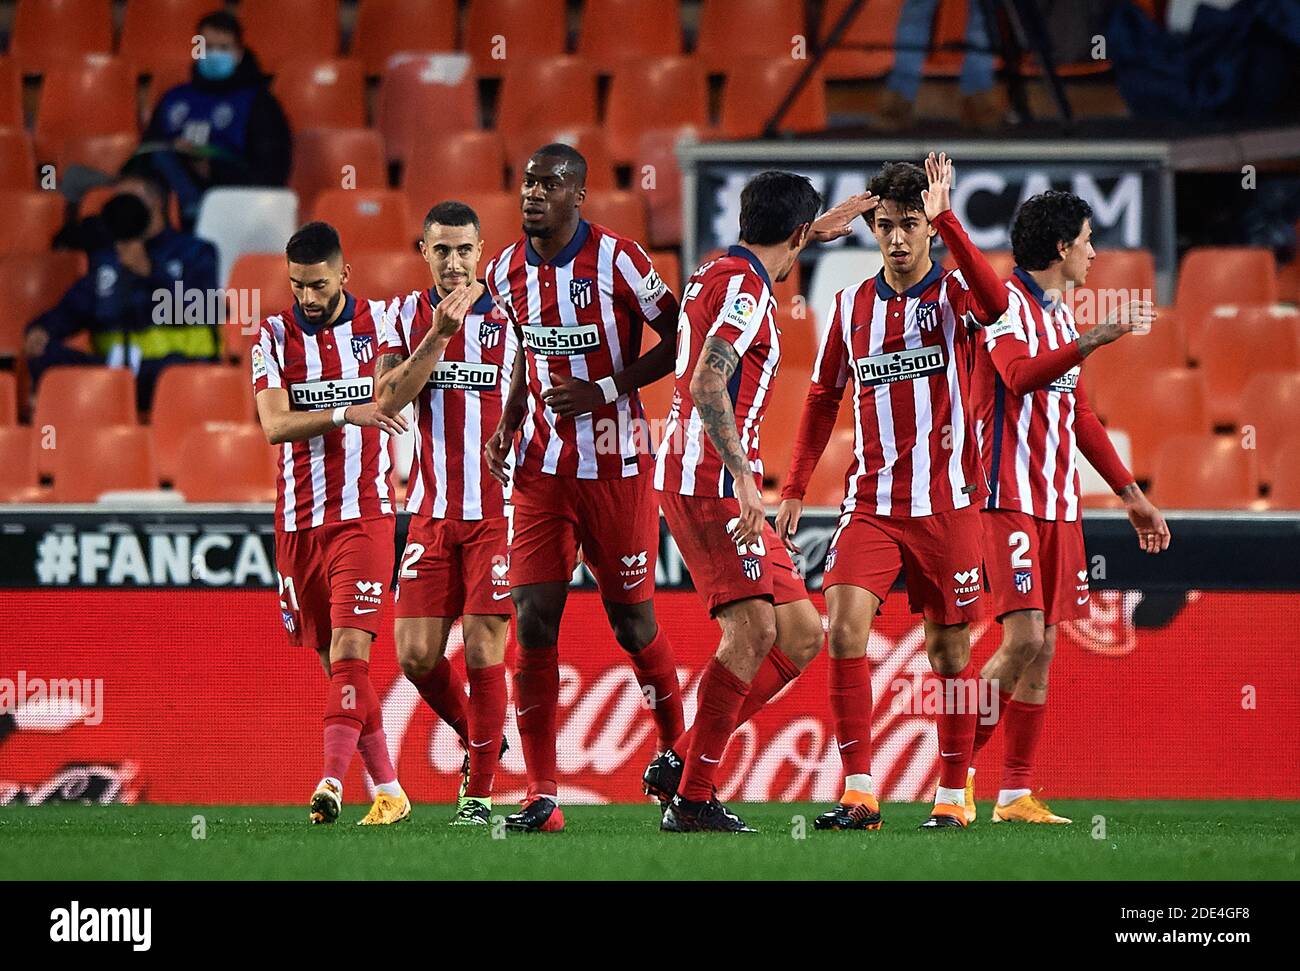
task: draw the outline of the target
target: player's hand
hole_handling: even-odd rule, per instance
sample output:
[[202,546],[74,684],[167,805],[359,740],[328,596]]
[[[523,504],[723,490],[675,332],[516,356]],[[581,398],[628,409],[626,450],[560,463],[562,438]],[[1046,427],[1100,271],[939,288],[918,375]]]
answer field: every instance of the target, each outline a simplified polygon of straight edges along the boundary
[[818,217],[811,225],[809,232],[809,240],[823,243],[851,234],[853,220],[876,207],[880,200],[869,191],[850,196]]
[[344,413],[345,423],[362,427],[377,427],[395,435],[403,434],[408,428],[408,423],[401,414],[391,415],[385,413],[377,402],[370,402],[363,404],[349,406]]
[[739,546],[747,546],[755,542],[761,535],[765,521],[765,510],[761,495],[751,476],[747,475],[736,480],[736,492],[741,514],[730,527],[731,538]]
[[33,327],[27,332],[24,344],[25,355],[29,358],[38,357],[44,353],[49,343],[49,333],[42,327]]
[[1144,334],[1149,332],[1157,315],[1153,302],[1140,300],[1133,300],[1116,308],[1093,330],[1100,330],[1099,340],[1103,343],[1109,343],[1128,333]]
[[509,486],[509,468],[507,464],[507,460],[513,445],[514,433],[508,433],[504,427],[498,426],[495,432],[487,441],[484,446],[484,455],[490,474],[504,486]]
[[1131,491],[1125,492],[1124,501],[1128,516],[1137,533],[1140,549],[1149,554],[1156,554],[1168,548],[1171,537],[1168,525],[1163,515],[1145,496],[1135,485]]
[[434,311],[433,330],[441,337],[450,338],[460,330],[468,313],[474,302],[474,288],[470,282],[450,292],[447,297],[440,301]]
[[560,376],[552,379],[552,387],[542,392],[542,398],[545,403],[558,417],[571,417],[591,412],[605,404],[604,394],[596,384],[580,379]]
[[803,508],[803,500],[793,499],[785,499],[780,503],[776,519],[776,531],[783,544],[789,552],[798,554],[803,551],[794,543],[794,535],[798,528]]
[[936,157],[932,151],[925,160],[925,171],[930,183],[928,189],[921,191],[927,219],[933,221],[942,213],[950,209],[950,192],[953,180],[953,163],[943,152]]

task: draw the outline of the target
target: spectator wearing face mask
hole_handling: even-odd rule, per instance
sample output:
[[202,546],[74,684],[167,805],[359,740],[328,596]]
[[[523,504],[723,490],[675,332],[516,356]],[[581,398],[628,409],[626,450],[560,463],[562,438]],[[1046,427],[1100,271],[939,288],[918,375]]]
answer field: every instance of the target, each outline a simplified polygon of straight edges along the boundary
[[286,115],[268,87],[270,78],[263,74],[254,52],[243,46],[243,30],[236,16],[219,10],[202,18],[196,28],[204,44],[195,60],[192,79],[167,91],[158,103],[144,137],[143,151],[149,152],[154,167],[178,195],[183,225],[193,225],[204,190],[218,185],[281,186],[287,183],[291,159],[291,137]]
[[[117,193],[105,203],[98,224],[106,243],[89,253],[89,272],[74,283],[55,307],[41,315],[28,327],[24,347],[34,387],[46,369],[54,365],[104,364],[130,368],[137,377],[138,406],[148,412],[156,379],[164,367],[177,363],[214,360],[218,357],[216,251],[211,243],[167,226],[164,214],[165,187],[152,176],[132,175],[118,180]],[[91,353],[69,346],[71,338],[89,331]]]

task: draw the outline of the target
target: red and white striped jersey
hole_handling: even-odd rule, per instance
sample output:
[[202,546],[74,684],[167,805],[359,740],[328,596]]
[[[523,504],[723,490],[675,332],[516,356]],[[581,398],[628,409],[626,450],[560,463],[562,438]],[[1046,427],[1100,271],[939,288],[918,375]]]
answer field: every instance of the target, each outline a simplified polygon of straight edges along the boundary
[[776,304],[768,273],[756,256],[744,246],[731,246],[724,257],[703,264],[692,275],[685,288],[678,323],[674,396],[667,427],[657,454],[655,485],[658,490],[686,495],[734,497],[734,481],[708,435],[690,394],[690,383],[706,338],[719,337],[732,345],[741,359],[728,387],[741,443],[758,486],[761,490],[763,466],[760,454],[760,430],[780,361],[780,336],[774,319]]
[[[414,449],[408,483],[406,508],[410,513],[443,519],[474,520],[505,515],[503,486],[489,474],[482,447],[500,422],[503,403],[503,386],[507,386],[517,344],[510,323],[485,292],[470,310],[461,329],[451,337],[427,384],[414,401]],[[382,351],[409,357],[433,327],[434,309],[441,298],[435,290],[425,288],[393,301],[383,323]]]
[[1010,299],[1005,317],[986,328],[984,342],[977,359],[973,403],[983,463],[990,482],[989,508],[1016,510],[1042,519],[1076,521],[1080,513],[1080,484],[1077,457],[1075,392],[1081,371],[1077,365],[1044,388],[1022,396],[1006,387],[989,353],[1001,342],[1019,341],[1031,357],[1079,340],[1074,318],[1066,302],[1052,302],[1030,275],[1017,267],[1006,284]]
[[621,478],[639,474],[648,459],[644,451],[644,413],[637,392],[627,393],[589,413],[573,417],[557,417],[541,399],[558,378],[575,378],[593,382],[623,371],[640,356],[643,324],[678,309],[676,299],[660,278],[639,244],[583,219],[570,243],[550,261],[543,260],[524,237],[507,247],[487,265],[487,288],[521,332],[529,400],[517,462],[544,473],[587,479]]
[[966,507],[984,498],[986,485],[970,423],[970,377],[976,341],[970,331],[977,304],[959,271],[944,271],[937,263],[923,279],[902,293],[894,292],[882,273],[838,292],[813,370],[812,381],[840,390],[853,380],[854,458],[846,472],[844,512],[859,508],[881,516],[920,517]]
[[[334,325],[317,326],[304,319],[296,305],[264,320],[251,354],[254,394],[269,388],[286,388],[292,411],[316,411],[373,401],[373,368],[380,343],[379,322],[386,304],[376,301],[361,301],[346,293],[344,308]],[[346,521],[392,515],[387,434],[379,429],[346,425],[305,441],[285,442],[279,449],[275,522],[280,530],[291,531]]]

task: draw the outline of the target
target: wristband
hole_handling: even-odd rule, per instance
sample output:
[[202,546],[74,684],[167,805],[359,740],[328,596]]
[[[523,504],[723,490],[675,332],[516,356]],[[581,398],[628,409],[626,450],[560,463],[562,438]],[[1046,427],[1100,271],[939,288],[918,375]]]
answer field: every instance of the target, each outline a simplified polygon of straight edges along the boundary
[[597,386],[601,389],[605,403],[613,403],[619,396],[613,377],[606,377],[600,379],[596,382]]
[[345,414],[348,406],[342,406],[334,409],[332,415],[332,421],[335,427],[343,427],[346,423],[346,419]]

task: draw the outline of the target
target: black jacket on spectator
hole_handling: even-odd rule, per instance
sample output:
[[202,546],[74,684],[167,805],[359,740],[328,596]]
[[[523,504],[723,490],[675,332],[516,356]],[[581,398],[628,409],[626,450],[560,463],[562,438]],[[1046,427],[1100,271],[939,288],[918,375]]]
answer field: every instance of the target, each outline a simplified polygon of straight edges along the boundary
[[246,49],[232,77],[217,82],[203,78],[194,67],[191,81],[168,90],[157,105],[144,136],[144,142],[173,142],[181,136],[198,145],[208,145],[217,151],[210,160],[210,177],[194,179],[204,188],[233,185],[282,186],[287,183],[291,160],[291,137],[286,115],[269,88],[270,80],[262,71],[253,51]]

